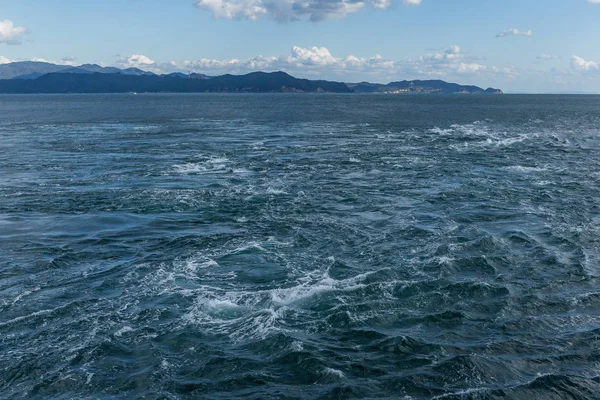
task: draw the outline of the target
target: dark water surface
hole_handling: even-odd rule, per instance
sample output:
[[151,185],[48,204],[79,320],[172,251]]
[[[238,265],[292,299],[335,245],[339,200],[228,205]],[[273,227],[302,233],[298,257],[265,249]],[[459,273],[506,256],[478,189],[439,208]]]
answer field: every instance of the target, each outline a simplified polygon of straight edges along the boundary
[[0,397],[14,399],[191,399],[330,399],[377,398],[398,399],[461,398],[600,399],[600,96],[567,96],[429,97],[357,95],[67,95],[63,96],[0,96]]

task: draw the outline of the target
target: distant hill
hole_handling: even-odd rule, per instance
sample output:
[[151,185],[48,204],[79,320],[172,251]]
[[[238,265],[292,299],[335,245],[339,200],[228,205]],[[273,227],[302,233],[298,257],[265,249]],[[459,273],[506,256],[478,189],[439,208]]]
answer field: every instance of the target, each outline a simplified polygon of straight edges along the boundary
[[385,86],[386,85],[375,83],[365,82],[361,82],[359,83],[347,83],[347,86],[353,90],[354,92],[361,93],[370,93],[375,92],[380,88]]
[[212,78],[204,74],[195,73],[191,73],[189,76],[189,78],[194,79],[210,79]]
[[213,78],[206,75],[197,73],[193,73],[187,74],[179,72],[175,72],[165,75],[166,76],[173,77],[177,77],[191,79],[203,79],[201,80]]
[[126,75],[155,75],[154,73],[135,68],[120,69],[115,67],[103,67],[96,64],[86,64],[76,67],[72,67],[61,70],[56,72],[65,73],[70,73],[89,74],[98,73],[109,74],[113,74],[118,73]]
[[447,94],[502,94],[502,90],[491,88],[485,89],[475,86],[450,83],[440,80],[420,80],[408,81],[403,81],[393,82],[386,84],[377,84],[365,82],[347,85],[355,92],[358,93],[413,93],[430,94],[434,93]]
[[16,62],[0,65],[0,79],[12,79],[21,76],[30,76],[34,79],[44,74],[57,72],[69,67],[63,65],[59,65],[43,62],[26,61],[24,62]]
[[28,62],[17,62],[0,65],[0,79],[36,79],[44,75],[51,73],[89,74],[98,73],[106,73],[104,74],[118,73],[126,75],[156,75],[151,72],[144,71],[137,68],[120,69],[115,67],[104,67],[94,64],[86,64],[76,67],[64,65],[60,65],[44,62]]
[[283,72],[277,72],[269,73],[257,72],[239,76],[233,75],[226,75],[210,78],[195,76],[161,75],[126,75],[122,73],[59,73],[47,73],[35,79],[8,79],[0,80],[0,93],[26,94],[31,93],[88,93],[167,92],[187,93],[210,92],[256,93],[273,92],[323,92],[348,93],[352,91],[343,83],[319,80],[315,81],[295,78]]

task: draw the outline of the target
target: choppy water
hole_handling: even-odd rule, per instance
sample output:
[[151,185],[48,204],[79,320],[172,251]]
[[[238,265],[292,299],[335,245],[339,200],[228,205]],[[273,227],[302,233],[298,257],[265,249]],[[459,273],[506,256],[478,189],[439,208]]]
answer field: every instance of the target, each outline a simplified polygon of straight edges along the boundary
[[386,398],[390,399],[521,398],[535,399],[600,398],[600,97],[522,96],[476,97],[423,97],[308,95],[126,95],[118,96],[0,96],[0,398],[291,399]]

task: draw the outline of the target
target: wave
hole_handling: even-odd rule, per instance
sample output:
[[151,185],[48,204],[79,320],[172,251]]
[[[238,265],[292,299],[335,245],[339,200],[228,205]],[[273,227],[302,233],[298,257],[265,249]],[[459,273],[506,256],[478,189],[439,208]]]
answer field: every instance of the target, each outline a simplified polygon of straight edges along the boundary
[[182,174],[201,174],[222,173],[229,172],[231,161],[225,157],[211,157],[205,160],[197,162],[189,162],[182,164],[173,165],[172,169],[175,173]]
[[531,167],[516,165],[518,166],[511,166],[503,168],[503,169],[511,172],[529,174],[527,173],[532,173],[548,171],[548,169],[547,168],[537,167]]

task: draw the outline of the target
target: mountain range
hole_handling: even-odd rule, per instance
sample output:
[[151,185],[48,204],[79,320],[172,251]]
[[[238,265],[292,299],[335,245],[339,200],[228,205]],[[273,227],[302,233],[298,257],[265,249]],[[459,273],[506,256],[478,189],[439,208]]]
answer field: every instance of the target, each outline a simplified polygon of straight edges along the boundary
[[117,73],[128,75],[154,75],[153,73],[134,68],[121,69],[114,67],[104,67],[94,64],[86,64],[79,66],[58,65],[45,62],[25,61],[27,62],[16,62],[0,65],[0,80],[11,79],[35,79],[41,76],[51,73],[91,74],[96,73],[112,74]]
[[392,82],[388,84],[381,84],[365,82],[357,83],[345,83],[320,80],[299,79],[282,72],[255,72],[244,75],[225,75],[213,77],[195,73],[174,73],[161,75],[135,68],[120,69],[115,67],[105,67],[94,64],[86,64],[78,66],[68,66],[42,62],[16,62],[0,65],[0,93],[10,94],[57,93],[117,93],[140,92],[158,93],[162,92],[181,93],[215,92],[254,93],[279,92],[319,92],[342,93],[408,93],[429,94],[433,93],[450,94],[502,94],[502,90],[489,88],[485,90],[476,86],[466,86],[437,80]]

